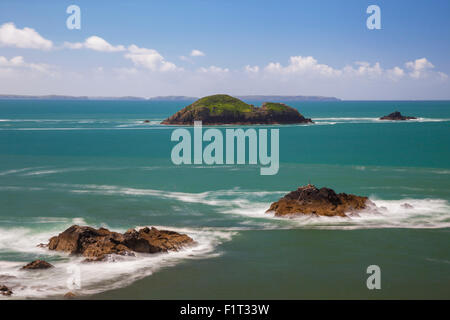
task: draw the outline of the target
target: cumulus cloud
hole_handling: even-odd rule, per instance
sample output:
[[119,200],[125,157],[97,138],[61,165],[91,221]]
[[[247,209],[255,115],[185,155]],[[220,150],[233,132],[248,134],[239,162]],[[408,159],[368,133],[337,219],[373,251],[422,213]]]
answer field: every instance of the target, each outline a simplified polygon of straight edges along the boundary
[[[141,48],[133,44],[127,47],[120,45],[114,46],[101,37],[95,36],[91,36],[84,41],[75,43],[65,42],[64,47],[72,49],[80,49],[84,48],[101,52],[126,52],[124,56],[127,59],[131,60],[135,66],[139,66],[152,71],[158,71],[162,72],[180,70],[174,63],[165,60],[165,59],[159,52],[153,49]],[[127,73],[120,69],[122,74]],[[133,69],[133,74],[135,69]]]
[[66,42],[65,41],[64,46],[71,49],[80,49],[84,48],[102,52],[115,52],[124,51],[127,49],[122,45],[120,45],[114,46],[102,38],[97,36],[92,36],[88,38],[82,43],[79,42],[75,43]]
[[305,74],[316,75],[331,76],[338,75],[342,72],[338,71],[329,66],[324,64],[319,64],[317,60],[311,56],[304,57],[302,56],[292,56],[289,60],[289,65],[283,66],[278,62],[272,62],[268,64],[265,68],[266,71],[271,73],[288,74]]
[[407,62],[405,65],[407,68],[411,70],[409,74],[411,77],[417,79],[423,76],[427,75],[428,71],[434,68],[434,65],[425,58],[420,58],[422,59],[417,59],[414,61]]
[[10,59],[0,55],[0,68],[3,72],[7,72],[10,74],[14,73],[14,71],[20,71],[27,70],[36,71],[40,73],[53,74],[52,67],[46,64],[40,63],[27,63],[22,56],[17,56]]
[[[263,69],[267,75],[290,75],[294,76],[297,75],[320,78],[344,78],[387,79],[397,81],[408,76],[414,79],[418,79],[424,77],[434,76],[436,78],[447,79],[448,77],[445,73],[433,71],[434,65],[425,58],[417,59],[413,61],[405,63],[405,66],[408,71],[398,66],[388,69],[384,69],[379,62],[372,63],[364,61],[358,61],[351,65],[347,65],[341,68],[334,68],[328,65],[319,63],[316,59],[311,56],[304,57],[302,56],[293,56],[289,58],[289,63],[285,66],[278,62],[271,62]],[[253,73],[259,71],[258,66],[252,67],[248,65],[243,69],[248,73]]]
[[381,67],[379,62],[376,62],[376,63],[372,65],[368,62],[358,62],[354,63],[358,66],[357,71],[357,73],[360,75],[374,76],[378,76],[382,75],[383,71]]
[[191,51],[190,56],[194,57],[205,56],[205,55],[202,51],[195,49]]
[[141,66],[149,70],[154,71],[160,71],[162,72],[179,70],[175,64],[167,61],[164,58],[159,52],[153,49],[141,48],[135,45],[128,46],[128,52],[129,53],[125,54],[125,58],[129,59],[133,62],[135,66]]
[[395,81],[397,81],[402,78],[404,77],[405,73],[403,69],[397,66],[393,67],[395,68],[389,69],[386,72],[389,78]]
[[203,67],[197,70],[201,73],[218,74],[225,74],[230,72],[231,71],[227,68],[223,68],[215,66],[211,66],[206,68],[204,67]]
[[259,67],[257,66],[253,66],[247,65],[244,67],[244,71],[248,72],[249,73],[258,73],[259,71]]
[[24,64],[24,60],[22,56],[18,56],[14,57],[9,60],[5,57],[4,56],[0,56],[0,67],[14,67],[23,66]]
[[53,42],[44,38],[37,32],[34,29],[26,27],[22,29],[17,28],[14,23],[8,22],[0,26],[0,46],[9,47],[25,48],[47,50],[51,49],[53,46]]
[[359,61],[354,63],[355,67],[353,66],[346,66],[341,70],[337,71],[337,74],[349,77],[350,76],[362,77],[371,78],[376,78],[384,75],[385,71],[381,67],[379,62],[372,64],[368,62],[363,61]]

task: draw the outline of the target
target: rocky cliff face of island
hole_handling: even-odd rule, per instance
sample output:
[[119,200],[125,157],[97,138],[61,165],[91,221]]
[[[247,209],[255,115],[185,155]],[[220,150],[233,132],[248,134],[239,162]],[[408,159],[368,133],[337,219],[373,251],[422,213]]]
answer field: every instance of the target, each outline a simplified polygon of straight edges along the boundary
[[396,121],[401,120],[409,120],[418,119],[415,117],[408,116],[404,116],[398,111],[396,111],[388,115],[384,116],[378,119],[383,120],[392,120]]
[[376,206],[366,197],[343,193],[337,194],[333,189],[323,187],[319,189],[313,185],[301,186],[296,190],[289,193],[276,202],[272,203],[270,207],[266,212],[273,213],[277,216],[284,216],[309,214],[321,216],[336,216],[345,217],[349,214],[355,213],[369,206]]
[[128,255],[133,255],[133,252],[148,253],[155,253],[172,251],[176,251],[185,246],[194,243],[193,239],[186,235],[172,231],[164,230],[159,230],[153,227],[148,229],[148,227],[138,230],[131,229],[123,234],[110,231],[104,228],[97,229],[86,226],[73,225],[63,232],[49,240],[48,249],[53,250],[67,252],[71,254],[79,254],[93,260],[101,260],[107,255],[111,254]]
[[311,119],[306,118],[293,108],[281,103],[274,103],[266,102],[260,107],[255,107],[228,95],[215,95],[206,97],[200,99],[176,113],[162,122],[162,124],[175,125],[193,125],[195,121],[202,121],[203,125],[241,124],[243,125],[252,124],[301,124],[312,123]]

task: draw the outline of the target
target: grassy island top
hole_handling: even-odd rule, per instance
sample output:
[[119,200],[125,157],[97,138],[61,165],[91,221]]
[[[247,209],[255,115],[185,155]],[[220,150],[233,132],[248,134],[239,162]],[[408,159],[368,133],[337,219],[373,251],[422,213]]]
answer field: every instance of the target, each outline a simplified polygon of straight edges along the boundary
[[[187,109],[198,110],[203,108],[207,108],[210,112],[210,114],[220,115],[224,112],[241,113],[248,113],[253,112],[259,109],[253,105],[248,104],[237,98],[224,94],[217,94],[215,95],[207,96],[199,99],[187,107]],[[261,108],[263,110],[277,112],[289,111],[290,107],[282,103],[264,102]]]
[[218,94],[209,96],[200,99],[191,104],[188,108],[193,109],[198,109],[205,108],[209,109],[210,113],[218,115],[223,113],[225,111],[233,112],[246,113],[254,111],[255,107],[244,102],[234,97],[224,94]]

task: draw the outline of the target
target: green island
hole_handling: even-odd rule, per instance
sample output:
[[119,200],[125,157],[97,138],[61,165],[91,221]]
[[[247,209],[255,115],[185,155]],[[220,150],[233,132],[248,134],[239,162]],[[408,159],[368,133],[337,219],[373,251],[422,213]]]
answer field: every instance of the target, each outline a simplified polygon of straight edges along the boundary
[[162,124],[173,125],[193,125],[195,121],[201,121],[205,125],[222,125],[237,124],[241,125],[256,124],[303,124],[312,123],[312,120],[303,116],[298,110],[282,103],[268,102],[264,102],[261,107],[256,107],[230,95],[222,94],[217,94],[198,99],[198,100],[177,112],[162,122]]

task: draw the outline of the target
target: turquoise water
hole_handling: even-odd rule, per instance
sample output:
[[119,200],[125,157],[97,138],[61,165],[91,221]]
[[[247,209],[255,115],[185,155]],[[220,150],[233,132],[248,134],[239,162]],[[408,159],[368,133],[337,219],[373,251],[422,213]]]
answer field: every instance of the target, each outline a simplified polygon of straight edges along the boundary
[[[16,297],[56,298],[67,292],[67,266],[75,265],[81,270],[81,289],[71,290],[86,298],[153,298],[248,298],[292,299],[303,298],[450,298],[450,102],[339,102],[291,103],[302,113],[316,121],[314,125],[269,127],[280,129],[280,170],[276,176],[260,176],[258,166],[243,165],[211,166],[204,165],[176,166],[170,160],[172,127],[159,125],[160,121],[190,102],[108,101],[0,101],[0,282],[12,286]],[[123,231],[131,227],[153,225],[185,232],[199,242],[195,248],[164,255],[117,258],[115,262],[83,264],[82,259],[48,251],[35,246],[73,224],[83,224]],[[384,208],[381,214],[366,212],[355,218],[313,218],[279,219],[264,213],[271,204],[289,191],[310,182],[318,186],[329,186],[337,191],[369,196],[377,205]],[[18,270],[22,264],[41,257],[57,266],[50,271],[29,273]],[[382,273],[382,290],[368,290],[366,268],[373,264],[379,265]],[[397,109],[404,114],[419,117],[418,121],[398,122],[381,122],[376,119]],[[412,204],[412,210],[401,206],[405,203]]]

